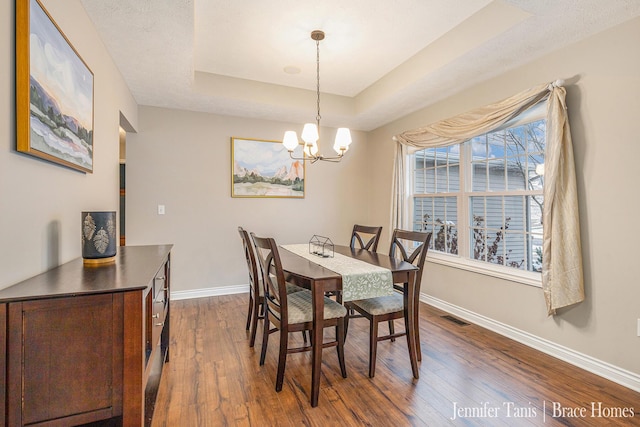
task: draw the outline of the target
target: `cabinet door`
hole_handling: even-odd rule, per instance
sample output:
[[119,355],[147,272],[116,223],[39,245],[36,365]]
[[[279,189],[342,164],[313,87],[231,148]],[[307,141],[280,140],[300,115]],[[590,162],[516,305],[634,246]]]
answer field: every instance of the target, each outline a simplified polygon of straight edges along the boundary
[[[9,371],[10,382],[19,381],[23,394],[21,416],[14,414],[20,418],[22,425],[69,417],[69,424],[82,423],[117,416],[122,409],[121,381],[122,375],[122,309],[121,298],[116,294],[97,295],[50,299],[10,304],[9,322],[13,331],[21,330],[23,345],[20,360],[13,358]],[[18,409],[10,406],[9,412]]]

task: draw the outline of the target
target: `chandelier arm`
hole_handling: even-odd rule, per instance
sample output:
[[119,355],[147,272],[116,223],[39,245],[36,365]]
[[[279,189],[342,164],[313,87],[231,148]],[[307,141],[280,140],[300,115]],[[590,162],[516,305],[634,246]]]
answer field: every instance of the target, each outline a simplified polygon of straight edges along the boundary
[[294,156],[292,151],[289,151],[290,158],[294,160],[311,161],[311,163],[315,163],[315,161],[319,160],[323,160],[322,156],[314,156],[316,155],[307,156],[303,155],[302,157],[296,157]]
[[319,155],[315,155],[299,157],[294,157],[293,152],[289,152],[290,158],[294,160],[297,160],[310,161],[313,163],[318,160],[339,162],[342,158],[344,154],[342,153],[336,156],[324,157],[326,156]]
[[324,157],[326,156],[316,156],[319,160],[333,162],[340,162],[343,156],[343,154],[341,154],[337,156]]

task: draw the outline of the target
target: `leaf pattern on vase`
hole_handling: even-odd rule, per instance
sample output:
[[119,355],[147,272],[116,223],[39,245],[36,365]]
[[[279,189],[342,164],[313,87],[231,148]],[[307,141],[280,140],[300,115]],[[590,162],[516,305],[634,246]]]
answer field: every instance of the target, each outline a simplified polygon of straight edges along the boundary
[[87,213],[86,217],[84,218],[83,225],[83,238],[85,238],[90,241],[93,237],[96,227],[94,219],[91,217],[90,213]]
[[104,229],[101,228],[96,234],[93,240],[94,241],[94,245],[96,249],[100,254],[104,254],[109,244],[109,237],[107,233]]
[[106,223],[107,233],[108,231],[108,236],[112,239],[116,238],[115,237],[115,224],[112,218],[109,218]]

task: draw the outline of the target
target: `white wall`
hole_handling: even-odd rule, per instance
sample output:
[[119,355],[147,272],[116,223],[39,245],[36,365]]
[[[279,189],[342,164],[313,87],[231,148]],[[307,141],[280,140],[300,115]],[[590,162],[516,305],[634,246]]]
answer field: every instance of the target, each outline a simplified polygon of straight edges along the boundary
[[[353,132],[353,144],[341,163],[318,162],[307,166],[305,199],[231,198],[231,136],[280,141],[286,129],[301,130],[303,125],[259,120],[253,120],[177,110],[149,107],[139,107],[139,133],[127,134],[127,150],[126,231],[127,245],[158,243],[172,243],[172,288],[174,292],[248,284],[248,278],[237,227],[241,226],[259,235],[274,237],[278,243],[307,243],[313,234],[328,236],[337,244],[348,244],[353,223],[367,221],[368,174],[370,169],[366,159],[366,145],[363,133]],[[336,129],[323,129],[321,133],[320,152],[329,156]],[[158,204],[166,205],[166,215],[157,215]]]
[[0,2],[0,54],[2,71],[0,81],[0,287],[1,289],[81,255],[80,236],[80,213],[84,210],[118,210],[118,132],[120,111],[134,127],[137,121],[137,106],[79,1],[75,0],[59,1],[49,0],[42,3],[94,74],[94,172],[90,174],[81,173],[17,152],[15,148],[16,135],[15,92],[15,9],[13,0]]
[[423,292],[446,302],[630,371],[640,375],[640,337],[636,336],[637,320],[640,316],[640,283],[637,272],[637,243],[634,229],[640,209],[637,186],[640,181],[638,130],[637,122],[640,115],[640,49],[636,46],[640,36],[640,19],[635,19],[623,25],[533,62],[371,132],[368,137],[380,173],[373,177],[370,185],[381,190],[374,193],[371,221],[389,225],[389,200],[393,150],[392,136],[405,130],[413,129],[507,97],[537,84],[561,78],[567,80],[567,100],[576,163],[585,280],[586,302],[561,311],[556,317],[547,317],[541,289],[431,263],[426,268]]

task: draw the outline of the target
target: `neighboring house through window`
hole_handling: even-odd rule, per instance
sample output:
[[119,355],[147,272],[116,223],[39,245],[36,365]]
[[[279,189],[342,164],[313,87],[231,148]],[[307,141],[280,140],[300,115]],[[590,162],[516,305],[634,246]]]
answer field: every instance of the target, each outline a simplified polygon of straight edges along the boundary
[[446,147],[428,148],[415,152],[410,158],[410,198],[414,230],[432,232],[430,258],[437,262],[442,262],[539,286],[542,266],[542,220],[544,164],[546,121],[543,108],[538,108],[526,117],[519,117],[495,131],[475,137],[463,143]]

